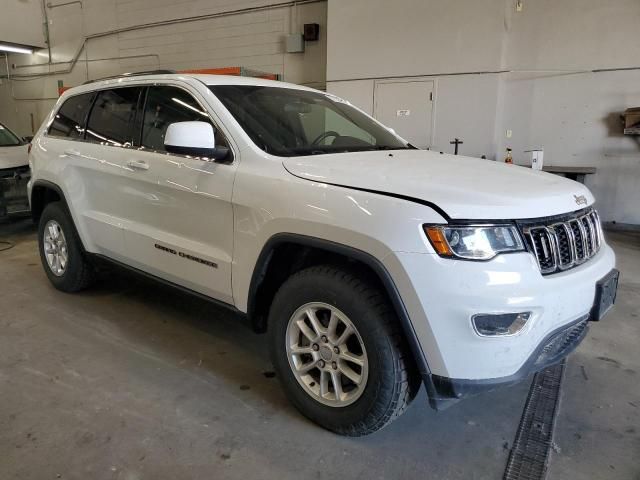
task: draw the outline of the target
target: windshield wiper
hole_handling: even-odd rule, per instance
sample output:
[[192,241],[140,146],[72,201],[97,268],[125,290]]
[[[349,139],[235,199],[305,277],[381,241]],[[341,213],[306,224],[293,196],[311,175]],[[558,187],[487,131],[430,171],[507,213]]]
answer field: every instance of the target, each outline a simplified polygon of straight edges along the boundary
[[389,150],[396,149],[396,147],[393,147],[385,145],[378,145],[374,147],[374,150]]
[[348,145],[336,147],[337,146],[326,146],[319,146],[297,147],[291,148],[281,152],[286,156],[305,155],[316,155],[342,153],[369,151],[396,150],[408,149],[409,147],[384,145],[369,145],[365,146],[357,145],[350,146]]
[[380,145],[376,145],[369,148],[372,150],[382,151],[383,150],[401,150],[408,149],[411,147],[405,146],[400,146]]
[[333,153],[333,152],[318,147],[312,146],[314,147],[300,147],[290,148],[285,150],[281,150],[281,154],[288,156],[303,155],[318,155],[322,154]]

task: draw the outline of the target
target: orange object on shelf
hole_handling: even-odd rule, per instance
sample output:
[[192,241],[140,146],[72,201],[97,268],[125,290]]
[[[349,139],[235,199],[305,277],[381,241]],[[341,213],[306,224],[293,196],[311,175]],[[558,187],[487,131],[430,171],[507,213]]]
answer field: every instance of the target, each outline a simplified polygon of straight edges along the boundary
[[505,163],[509,164],[513,164],[512,151],[512,149],[511,148],[507,148],[506,151],[507,152],[506,154]]
[[266,79],[275,80],[280,80],[279,75],[271,73],[248,69],[244,67],[222,67],[218,68],[189,69],[177,71],[179,73],[202,74],[225,75],[246,76]]

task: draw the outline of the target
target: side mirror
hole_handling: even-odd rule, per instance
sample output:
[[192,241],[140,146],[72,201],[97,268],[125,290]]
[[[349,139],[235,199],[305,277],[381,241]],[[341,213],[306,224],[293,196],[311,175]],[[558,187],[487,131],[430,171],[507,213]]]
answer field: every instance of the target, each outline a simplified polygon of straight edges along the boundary
[[164,139],[164,143],[166,151],[172,153],[202,157],[207,157],[216,160],[225,160],[229,155],[229,149],[222,147],[216,148],[213,127],[208,122],[192,121],[171,123],[168,127]]

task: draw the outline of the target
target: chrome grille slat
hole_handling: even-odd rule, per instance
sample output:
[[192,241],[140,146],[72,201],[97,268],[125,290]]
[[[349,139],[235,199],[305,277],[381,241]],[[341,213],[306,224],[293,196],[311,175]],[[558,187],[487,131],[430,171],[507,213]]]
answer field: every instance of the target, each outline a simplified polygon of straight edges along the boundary
[[544,273],[549,273],[555,271],[557,267],[556,258],[552,252],[554,250],[548,228],[544,226],[531,228],[529,232],[530,243],[533,249],[541,270]]
[[584,260],[584,233],[579,221],[575,219],[571,219],[568,223],[574,234],[575,242],[576,252],[575,263],[582,263]]
[[596,248],[599,249],[601,245],[602,237],[602,230],[598,213],[594,210],[590,213],[590,214],[595,226],[596,230]]
[[558,253],[558,267],[563,270],[569,269],[574,266],[576,256],[574,252],[575,247],[573,238],[573,232],[567,223],[557,223],[550,226],[551,230],[555,232],[557,241]]
[[602,243],[602,230],[597,212],[592,209],[585,213],[570,215],[558,221],[550,222],[530,223],[523,228],[523,232],[532,252],[535,256],[542,274],[546,275],[573,268],[585,262],[594,256],[599,250]]
[[576,264],[577,259],[577,255],[576,240],[573,229],[571,227],[568,223],[564,223],[565,226],[568,234],[570,247],[571,251],[571,254],[573,258],[572,267]]
[[576,218],[576,222],[581,233],[582,254],[581,263],[587,260],[590,257],[588,245],[587,234],[582,221],[581,218]]
[[588,222],[587,223],[586,217],[579,217],[579,221],[582,226],[585,233],[585,240],[586,248],[585,253],[587,257],[591,256],[593,248],[592,247],[592,242],[591,233]]
[[591,214],[588,214],[584,216],[585,221],[588,226],[590,237],[590,241],[591,249],[593,252],[597,251],[596,233],[596,229],[595,225],[591,216]]
[[554,230],[547,227],[547,230],[549,237],[551,245],[551,252],[553,259],[553,263],[556,268],[559,266],[559,253],[558,238]]

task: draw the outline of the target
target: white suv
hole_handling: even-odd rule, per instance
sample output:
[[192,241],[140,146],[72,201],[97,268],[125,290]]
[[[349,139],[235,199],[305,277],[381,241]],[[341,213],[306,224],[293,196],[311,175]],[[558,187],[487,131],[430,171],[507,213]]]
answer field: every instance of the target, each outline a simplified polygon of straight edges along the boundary
[[516,381],[566,356],[585,336],[588,320],[599,320],[614,302],[618,276],[613,250],[605,243],[591,193],[582,185],[556,176],[502,163],[418,150],[342,98],[300,86],[250,78],[163,73],[123,76],[74,87],[63,95],[32,142],[30,198],[34,218],[39,222],[39,246],[44,269],[55,288],[72,293],[89,286],[99,260],[108,260],[223,304],[248,318],[258,331],[268,331],[273,364],[290,400],[306,416],[326,428],[345,435],[363,435],[382,428],[404,411],[424,382],[432,407],[439,409],[467,395]]

